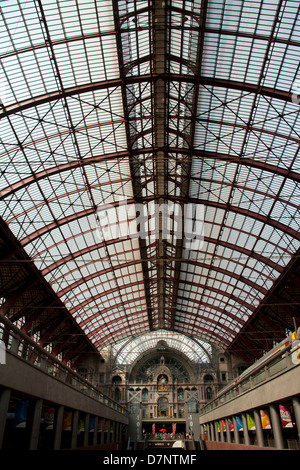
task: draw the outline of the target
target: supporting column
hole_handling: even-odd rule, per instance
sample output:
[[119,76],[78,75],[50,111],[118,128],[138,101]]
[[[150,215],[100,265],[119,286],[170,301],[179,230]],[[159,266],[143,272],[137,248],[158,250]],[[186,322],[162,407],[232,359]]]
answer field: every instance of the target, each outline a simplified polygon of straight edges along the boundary
[[229,429],[229,419],[227,418],[225,419],[226,427],[226,432],[227,442],[230,443],[231,443],[231,433]]
[[285,447],[284,439],[283,437],[281,421],[278,406],[271,404],[270,406],[269,404],[271,422],[273,434],[274,435],[275,447],[279,449],[284,449]]
[[54,441],[53,450],[59,450],[61,445],[61,438],[63,421],[64,411],[64,406],[59,406],[57,410],[56,409],[55,429]]
[[2,447],[4,435],[6,424],[7,413],[8,411],[11,393],[12,392],[8,389],[2,391],[0,398],[0,449],[2,449]]
[[225,441],[224,436],[223,429],[222,420],[219,420],[220,430],[220,438],[221,442],[224,442]]
[[93,443],[94,446],[97,445],[98,427],[98,418],[99,417],[95,416],[94,426]]
[[212,422],[208,425],[210,425],[211,439],[213,441],[215,441],[215,437],[214,428],[213,422]]
[[248,430],[248,426],[246,417],[245,413],[242,413],[243,430],[244,440],[244,444],[246,445],[250,445],[250,440]]
[[296,397],[294,397],[292,401],[294,412],[296,424],[298,435],[299,441],[300,439],[300,399]]
[[71,439],[71,449],[75,449],[77,446],[77,439],[78,425],[79,413],[76,409],[74,412],[73,410],[72,423],[72,429],[71,434],[72,432]]
[[112,423],[112,431],[111,442],[115,443],[116,441],[116,423],[114,420]]
[[219,435],[217,426],[217,422],[215,420],[214,425],[216,442],[220,441],[219,440]]
[[103,445],[104,443],[104,436],[105,424],[105,420],[103,417],[102,422],[102,426],[100,440],[100,444]]
[[114,432],[115,439],[114,437],[115,441],[114,441],[118,446],[119,438],[119,423],[117,422],[115,422],[115,434]]
[[237,445],[238,444],[240,443],[240,439],[239,432],[237,426],[237,421],[235,416],[232,417],[233,422],[234,436],[234,441]]
[[111,422],[110,420],[106,420],[106,423],[108,423],[107,428],[107,438],[106,443],[110,443],[111,441],[111,434],[110,430],[111,426]]
[[90,414],[86,414],[85,417],[84,433],[83,442],[83,447],[87,447],[88,445],[89,428],[90,418]]
[[201,424],[200,427],[201,438],[204,439],[206,433],[204,424]]
[[264,447],[264,438],[261,420],[260,413],[260,411],[256,409],[253,410],[253,411],[256,429],[257,443],[258,446],[260,447]]
[[207,423],[206,427],[207,429],[207,437],[208,441],[209,441],[213,440],[211,438],[211,434],[210,423]]
[[43,400],[41,399],[37,399],[39,400],[36,400],[33,406],[33,412],[31,428],[31,432],[29,444],[29,450],[37,450],[38,446],[40,430],[40,425],[42,412]]

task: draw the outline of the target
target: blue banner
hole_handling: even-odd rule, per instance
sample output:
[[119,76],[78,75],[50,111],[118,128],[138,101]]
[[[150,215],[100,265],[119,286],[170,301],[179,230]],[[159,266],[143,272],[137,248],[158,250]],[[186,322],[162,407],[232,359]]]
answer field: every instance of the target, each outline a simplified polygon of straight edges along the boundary
[[27,415],[29,402],[28,400],[18,401],[16,408],[16,411],[14,421],[14,427],[17,428],[24,428],[26,427]]
[[236,416],[236,420],[237,426],[238,431],[242,431],[243,430],[243,426],[242,419],[238,416]]

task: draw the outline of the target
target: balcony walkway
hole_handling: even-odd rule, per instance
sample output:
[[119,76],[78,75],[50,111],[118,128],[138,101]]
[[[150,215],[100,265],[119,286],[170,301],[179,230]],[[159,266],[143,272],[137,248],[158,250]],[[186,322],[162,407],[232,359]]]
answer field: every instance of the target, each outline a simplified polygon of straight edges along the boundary
[[288,345],[284,342],[280,347],[243,373],[240,378],[230,384],[221,391],[216,398],[200,410],[200,422],[202,435],[206,442],[206,449],[233,449],[242,448],[241,445],[248,447],[255,446],[259,448],[294,449],[300,449],[300,343],[290,341]]
[[0,450],[47,450],[72,449],[93,446],[104,449],[120,448],[122,442],[126,442],[128,418],[124,408],[85,380],[75,372],[35,343],[26,335],[19,330],[6,318],[1,318],[0,327],[0,338],[2,338],[2,360],[0,366]]

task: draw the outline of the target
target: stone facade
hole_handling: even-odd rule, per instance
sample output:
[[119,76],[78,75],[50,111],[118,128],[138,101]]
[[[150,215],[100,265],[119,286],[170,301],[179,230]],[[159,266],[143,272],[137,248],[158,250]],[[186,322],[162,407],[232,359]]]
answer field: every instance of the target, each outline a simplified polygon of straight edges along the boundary
[[146,435],[153,435],[165,432],[169,434],[178,433],[198,437],[199,431],[199,423],[198,414],[200,409],[210,400],[214,398],[219,390],[240,373],[245,366],[232,356],[224,353],[221,349],[214,348],[213,355],[210,362],[192,362],[185,355],[166,346],[162,349],[158,344],[157,348],[145,353],[131,365],[119,364],[111,367],[112,359],[110,355],[111,351],[107,347],[106,356],[102,352],[102,364],[91,364],[81,365],[78,371],[87,371],[90,379],[94,371],[94,381],[105,393],[125,407],[129,411],[130,421],[130,433],[133,440],[140,440]]

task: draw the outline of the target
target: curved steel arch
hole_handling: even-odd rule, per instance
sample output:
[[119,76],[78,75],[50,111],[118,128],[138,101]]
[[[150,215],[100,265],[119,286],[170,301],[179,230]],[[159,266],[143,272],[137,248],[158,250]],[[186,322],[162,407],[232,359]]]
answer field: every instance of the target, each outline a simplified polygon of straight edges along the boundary
[[[70,309],[70,312],[73,316],[79,310],[80,310],[91,303],[96,301],[110,294],[127,289],[128,287],[143,286],[144,282],[143,279],[142,281],[134,282],[113,288],[111,288],[106,291],[105,291],[86,299],[86,300],[79,304],[75,307]],[[107,281],[103,281],[95,286],[95,288],[106,283]],[[138,290],[136,291],[132,291],[131,293],[133,294],[139,292]],[[85,290],[89,290],[88,288]]]
[[[115,88],[122,85],[122,79],[117,78],[109,80],[93,83],[89,83],[41,95],[31,99],[27,99],[22,102],[16,103],[3,108],[2,113],[0,110],[0,119],[13,114],[20,113],[21,111],[47,103],[83,93],[111,88]],[[182,83],[188,83],[214,86],[220,88],[229,88],[256,94],[285,101],[292,102],[293,93],[268,87],[261,86],[254,84],[216,78],[204,77],[195,77],[188,75],[175,74],[172,74],[172,81]],[[162,80],[166,82],[170,80],[169,74],[154,74],[129,77],[126,78],[126,84],[133,84],[147,82],[153,83],[158,80]]]
[[[85,157],[82,161],[76,160],[71,160],[70,162],[51,167],[28,177],[15,183],[8,187],[0,190],[0,200],[4,200],[8,196],[25,187],[44,178],[50,177],[62,172],[105,161],[116,160],[120,160],[134,156],[138,156],[157,151],[158,149],[153,147],[148,148],[121,152],[119,151],[114,153],[88,157]],[[193,149],[194,150],[172,147],[164,147],[158,150],[171,154],[178,154],[187,155],[191,158],[205,158],[235,163],[242,166],[251,167],[269,172],[275,175],[279,175],[300,183],[300,176],[299,172],[291,171],[286,168],[273,165],[269,163],[243,157],[242,159],[238,157],[227,154],[218,153]]]
[[[209,243],[218,244],[233,251],[236,251],[244,255],[262,262],[263,264],[267,265],[281,273],[284,269],[283,267],[262,255],[252,250],[247,249],[239,245],[235,245],[226,241],[218,240],[215,238],[205,236],[205,241]],[[87,254],[103,247],[115,244],[120,239],[112,239],[87,247],[77,251],[78,252],[73,252],[48,266],[42,270],[42,274],[47,275],[53,270],[66,263],[86,254]],[[148,258],[144,258],[139,260],[141,262],[148,262]],[[182,261],[190,262],[188,258],[182,258]],[[36,255],[38,258],[43,252]],[[73,237],[82,235],[78,234]],[[58,243],[65,243],[62,241]],[[53,245],[54,248],[57,245]],[[285,250],[282,248],[283,252]]]
[[[75,31],[69,36],[65,27],[53,29],[53,18],[59,19],[62,26],[66,19],[63,8],[58,8],[58,0],[50,16],[49,5],[36,1],[36,32],[40,34],[38,44],[27,26],[22,31],[25,40],[19,51],[11,40],[2,58],[16,64],[23,64],[29,52],[44,86],[37,88],[25,65],[15,71],[19,77],[23,73],[25,91],[21,94],[17,83],[14,98],[0,108],[0,119],[10,123],[14,145],[5,142],[3,155],[7,157],[7,185],[0,194],[3,205],[11,203],[10,208],[4,211],[7,223],[13,229],[22,223],[22,217],[37,225],[26,234],[20,229],[18,239],[35,261],[48,250],[50,261],[43,265],[42,273],[58,284],[63,281],[63,266],[68,267],[69,285],[59,290],[57,294],[74,300],[77,286],[83,287],[84,296],[70,312],[74,316],[77,311],[102,298],[102,292],[87,298],[88,281],[94,279],[95,290],[103,273],[114,272],[114,266],[87,275],[85,279],[70,280],[75,271],[67,263],[100,248],[107,249],[117,243],[116,239],[79,249],[69,246],[66,251],[58,250],[60,243],[64,243],[64,228],[72,233],[72,223],[88,220],[95,212],[94,188],[88,175],[91,165],[117,160],[127,162],[131,173],[125,177],[120,170],[114,184],[132,184],[131,202],[172,201],[182,204],[195,203],[223,211],[225,215],[240,214],[246,220],[257,220],[265,228],[272,227],[271,235],[251,232],[254,239],[267,243],[276,251],[275,229],[291,240],[278,250],[292,257],[300,241],[300,234],[292,220],[298,205],[294,197],[283,199],[283,183],[279,190],[273,181],[269,191],[258,187],[250,188],[238,178],[240,167],[261,170],[268,175],[279,175],[287,182],[300,183],[296,162],[297,133],[291,131],[292,116],[282,115],[282,124],[289,119],[287,126],[267,126],[267,113],[279,120],[281,111],[274,110],[274,104],[281,102],[288,113],[295,114],[289,107],[293,97],[290,86],[284,86],[280,72],[274,73],[273,47],[283,48],[281,65],[284,72],[296,69],[287,53],[298,44],[292,35],[296,30],[296,16],[282,9],[283,2],[269,8],[267,18],[263,16],[264,4],[240,30],[246,12],[242,4],[229,29],[222,23],[228,11],[226,1],[217,14],[212,0],[177,3],[167,1],[163,9],[159,0],[140,6],[138,2],[111,0],[113,13],[104,17],[112,27],[102,30],[93,20],[83,28],[81,10],[73,9],[74,24],[81,24],[81,34]],[[177,242],[172,232],[170,244],[161,239],[155,245],[139,240],[141,256],[132,265],[142,264],[146,298],[159,298],[160,308],[148,304],[150,329],[162,325],[173,329],[183,310],[176,308],[176,301],[188,293],[189,282],[201,288],[199,282],[187,281],[185,291],[179,275],[187,273],[192,280],[193,265],[202,266],[266,294],[265,287],[259,284],[257,268],[253,269],[254,281],[214,264],[218,254],[217,248],[222,247],[244,256],[245,260],[256,260],[273,271],[274,277],[285,274],[285,266],[255,252],[255,246],[234,246],[229,237],[222,239],[222,232],[231,225],[222,217],[219,235],[205,239],[215,248],[208,263],[186,259],[181,242]],[[89,116],[90,109],[96,106],[96,91],[105,91],[97,95],[108,95],[116,90],[122,97],[122,106],[110,104],[107,127],[120,125],[125,131],[119,146],[117,130],[107,140],[109,145],[96,155],[91,155],[94,147],[87,139],[93,139],[102,124]],[[33,184],[57,178],[63,180],[65,171],[81,168],[86,184],[47,199],[46,192],[42,193],[43,201],[34,200],[31,206],[22,202],[34,190]],[[226,67],[234,69],[238,51],[236,42],[233,50],[214,50],[210,62],[225,65],[223,70],[207,66],[207,56],[212,50],[205,38],[212,34],[219,40],[231,37],[236,41],[247,38],[248,59],[245,77],[226,72]],[[242,114],[237,107],[236,118],[213,114],[209,104],[201,99],[213,94],[217,101],[233,90],[256,98],[248,113]],[[271,217],[271,210],[255,212],[254,205],[248,210],[232,198],[234,191],[267,197],[281,204],[286,216]],[[51,212],[50,222],[32,220],[34,211],[60,204],[62,198],[83,193],[90,201],[73,213]],[[237,165],[229,180],[213,171],[208,178],[201,172],[198,179],[192,171],[196,162],[210,160]],[[64,156],[72,159],[71,163],[50,164],[44,149],[51,151],[51,139],[55,137],[63,142],[66,136],[73,137],[72,146],[63,147]],[[281,153],[274,165],[266,158],[271,155],[273,142],[267,139],[284,139],[284,146],[291,145],[293,150],[286,163]],[[245,152],[248,135],[256,135],[267,151],[262,162],[257,156]],[[99,41],[98,64],[102,64],[106,74],[92,75],[94,60],[86,47],[89,40]],[[42,118],[43,110],[55,109],[56,104],[63,105],[68,119],[60,125],[58,111],[48,128]],[[256,41],[264,42],[264,48],[257,71],[251,66],[249,47]],[[212,146],[206,141],[200,147],[199,128],[206,127],[216,141],[220,140],[222,146]],[[235,136],[245,130],[245,138],[239,151],[225,141],[228,131]],[[227,307],[217,303],[215,327],[223,314],[231,323],[236,319]],[[79,76],[72,45],[85,45],[84,59],[78,58],[83,76]],[[225,192],[230,191],[229,199],[216,199],[208,191],[215,182]],[[234,338],[235,328],[221,326],[214,339],[222,341],[221,330]],[[284,37],[280,22],[281,17],[292,26],[290,37]],[[182,323],[180,328],[193,334],[193,328],[202,331],[192,314],[195,324]],[[123,286],[116,277],[118,287],[107,292],[120,292],[133,284],[132,278]],[[53,69],[43,69],[38,57],[45,58],[46,54]],[[113,340],[114,332],[121,335],[122,324],[107,333],[107,341]],[[25,25],[28,20],[22,5],[15,5]],[[18,180],[18,150],[21,163],[27,165]],[[269,29],[261,33],[259,27],[261,18],[265,19]],[[32,150],[38,158],[40,166],[29,163]],[[103,41],[109,37],[114,43],[113,49],[106,48]],[[71,64],[68,77],[64,72],[64,58]],[[59,229],[61,239],[53,243],[54,229]],[[221,292],[204,283],[212,296]],[[244,235],[246,225],[240,228],[235,224],[232,228]],[[5,73],[14,82],[14,75],[9,67]],[[84,232],[87,241],[93,230],[89,227]],[[204,334],[213,337],[208,327],[203,326]],[[8,23],[8,39],[12,38],[12,26]],[[240,257],[238,267],[248,266]],[[208,188],[206,193],[201,192],[201,183]],[[191,192],[191,185],[196,185],[199,191]],[[255,311],[248,304],[249,317]],[[119,70],[109,75],[113,65]],[[152,167],[146,161],[150,152]],[[131,265],[119,263],[116,269]],[[241,299],[235,298],[235,305],[239,307]],[[257,111],[262,120],[253,119]],[[286,185],[285,191],[296,186]],[[273,277],[263,274],[270,282]],[[145,328],[145,317],[140,326]],[[74,161],[73,150],[78,151]],[[170,312],[164,318],[163,310]],[[114,147],[116,151],[105,152]]]
[[[256,213],[231,204],[222,203],[200,199],[196,199],[192,197],[180,197],[168,196],[167,199],[174,202],[179,201],[187,203],[201,204],[212,207],[223,209],[230,212],[238,213],[246,217],[249,217],[258,220],[264,224],[269,225],[276,228],[284,233],[286,233],[296,240],[300,240],[300,233],[294,229],[265,215]],[[80,212],[72,214],[60,220],[56,220],[39,230],[22,239],[21,242],[23,246],[34,240],[44,234],[60,226],[89,215],[95,214],[95,208],[91,208]],[[135,202],[134,198],[127,200],[128,205]],[[148,201],[158,198],[146,198],[143,200]]]
[[[133,352],[132,347],[135,346],[131,343],[137,342],[140,338],[143,342],[143,337],[147,338],[153,336],[157,340],[157,332],[150,332],[148,333],[142,333],[131,338],[126,341],[121,346],[114,354],[114,360],[113,358],[114,363],[119,363],[118,358],[122,353],[126,349],[130,349],[130,353]],[[198,340],[189,336],[184,333],[178,334],[174,332],[175,340],[182,344],[187,348],[193,348],[190,344],[192,341],[198,347],[207,358],[211,358],[211,353],[208,353],[205,346]],[[168,341],[170,332],[162,331],[158,339],[164,339]],[[139,347],[138,343],[135,347]],[[188,343],[184,340],[187,339]],[[183,352],[182,350],[182,354],[186,354]],[[117,344],[114,346],[117,347]],[[126,364],[126,360],[124,363]]]

